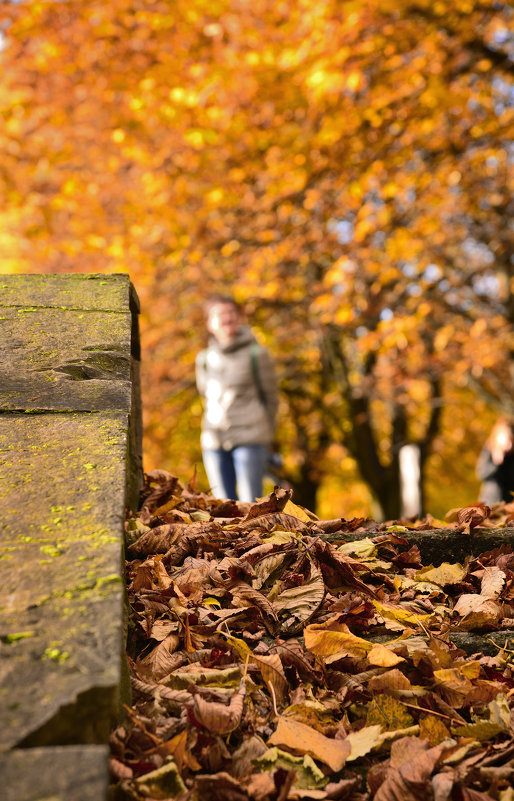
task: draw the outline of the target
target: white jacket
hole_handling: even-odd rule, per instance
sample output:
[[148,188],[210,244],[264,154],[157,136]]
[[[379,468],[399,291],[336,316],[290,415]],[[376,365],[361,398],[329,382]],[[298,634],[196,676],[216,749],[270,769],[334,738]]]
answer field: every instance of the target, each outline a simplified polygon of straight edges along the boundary
[[[201,445],[203,449],[218,449],[229,450],[240,445],[257,444],[269,445],[273,441],[278,400],[278,392],[274,363],[267,349],[258,344],[249,326],[242,326],[236,336],[229,345],[223,347],[212,337],[207,349],[199,353],[196,359],[196,381],[198,390],[204,401],[204,413],[202,422]],[[253,357],[255,366],[255,373],[252,364]]]

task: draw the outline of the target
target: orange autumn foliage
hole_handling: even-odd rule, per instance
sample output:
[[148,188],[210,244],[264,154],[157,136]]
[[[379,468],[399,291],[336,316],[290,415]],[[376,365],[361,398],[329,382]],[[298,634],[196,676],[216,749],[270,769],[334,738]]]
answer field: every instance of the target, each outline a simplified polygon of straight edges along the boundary
[[461,485],[468,497],[441,501],[442,509],[476,500],[473,460],[492,418],[491,405],[512,410],[512,376],[509,370],[514,314],[511,244],[507,221],[513,192],[508,143],[513,134],[511,11],[507,4],[469,0],[360,0],[356,2],[269,0],[191,0],[35,1],[0,4],[3,20],[0,154],[0,270],[30,272],[130,272],[142,301],[146,462],[189,473],[200,460],[197,435],[201,410],[193,385],[193,356],[204,343],[201,307],[206,292],[232,285],[279,362],[283,400],[279,435],[296,499],[313,508],[320,488],[344,473],[349,458],[352,486],[358,471],[385,518],[399,517],[399,446],[406,442],[420,445],[427,500],[432,510],[445,486]]

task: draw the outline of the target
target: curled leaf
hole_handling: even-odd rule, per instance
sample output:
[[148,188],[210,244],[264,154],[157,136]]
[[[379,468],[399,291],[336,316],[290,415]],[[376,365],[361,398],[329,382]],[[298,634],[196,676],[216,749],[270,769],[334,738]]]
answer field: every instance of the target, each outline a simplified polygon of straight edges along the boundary
[[196,721],[200,723],[204,728],[213,733],[222,735],[227,734],[237,728],[241,719],[246,691],[245,681],[241,680],[239,690],[231,698],[228,707],[222,703],[207,701],[198,696],[194,696],[194,714]]

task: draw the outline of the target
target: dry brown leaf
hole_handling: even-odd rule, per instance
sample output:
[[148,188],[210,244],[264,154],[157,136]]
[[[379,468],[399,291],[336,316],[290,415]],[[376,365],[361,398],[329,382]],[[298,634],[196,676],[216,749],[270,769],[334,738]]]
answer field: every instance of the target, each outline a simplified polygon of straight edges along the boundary
[[134,773],[133,769],[111,756],[109,759],[109,771],[112,776],[121,781],[130,779],[133,777]]
[[170,633],[167,637],[139,662],[135,664],[138,669],[143,668],[145,674],[148,672],[154,680],[158,681],[186,662],[183,653],[175,654],[181,639],[176,634]]
[[273,774],[269,772],[253,774],[245,783],[245,788],[250,798],[254,801],[265,801],[276,794],[276,786],[274,780]]
[[397,690],[409,690],[412,686],[408,678],[398,669],[393,669],[384,673],[379,676],[375,676],[370,679],[367,686],[369,690],[377,693],[388,690],[392,691]]
[[263,655],[259,655],[253,654],[251,658],[259,667],[263,680],[276,700],[277,703],[280,707],[288,702],[288,696],[289,686],[284,673],[282,662],[277,654]]
[[207,701],[198,696],[194,696],[194,715],[196,720],[205,728],[212,733],[222,735],[227,734],[234,730],[239,724],[242,715],[246,688],[244,680],[241,680],[240,689],[232,696],[228,706],[219,702],[213,702]]
[[487,505],[481,502],[476,503],[476,504],[466,507],[458,509],[456,515],[458,525],[460,526],[469,533],[470,529],[480,526],[489,515],[492,510]]
[[375,794],[374,801],[420,801],[427,797],[426,790],[426,785],[433,771],[437,765],[445,749],[444,743],[429,749],[427,742],[414,738],[406,737],[394,742],[391,748],[391,762],[384,781]]
[[267,750],[263,741],[255,735],[245,738],[232,754],[231,774],[236,777],[242,776],[249,772],[253,766],[251,761],[262,756]]
[[489,566],[484,569],[481,585],[481,596],[490,599],[495,599],[499,597],[503,588],[506,579],[506,575],[503,570],[496,566]]
[[487,704],[498,695],[501,689],[498,683],[492,681],[478,680],[481,670],[480,662],[475,661],[464,662],[452,669],[443,669],[434,671],[434,680],[438,691],[450,705],[457,708],[473,704]]
[[[299,586],[289,588],[279,593],[273,600],[273,607],[281,616],[281,633],[292,633],[297,630],[309,620],[317,610],[323,601],[325,594],[325,586],[322,575],[314,563],[310,565],[310,577]],[[283,612],[290,612],[284,620]]]
[[[476,624],[497,627],[499,597],[508,603],[514,587],[510,571],[514,559],[504,546],[474,559],[469,568],[449,562],[420,569],[416,554],[397,554],[409,543],[393,532],[381,534],[351,557],[340,550],[338,536],[328,543],[322,533],[353,530],[342,521],[312,521],[286,502],[281,512],[260,506],[258,516],[241,520],[248,507],[237,506],[238,517],[217,520],[215,530],[210,517],[220,502],[188,493],[183,507],[176,489],[159,503],[172,502],[165,515],[180,514],[193,520],[163,557],[155,552],[144,562],[129,563],[129,592],[138,647],[145,655],[149,636],[162,642],[133,666],[135,710],[130,723],[141,727],[134,736],[120,729],[115,757],[123,764],[126,753],[143,762],[152,754],[173,758],[179,766],[196,773],[192,793],[237,801],[286,801],[286,797],[316,801],[363,790],[360,777],[324,787],[323,775],[312,760],[324,762],[324,773],[365,758],[373,801],[449,801],[473,773],[472,788],[485,793],[492,782],[511,781],[498,746],[509,747],[511,710],[509,653],[471,660],[449,642],[451,605],[441,588],[447,588],[455,602],[454,619],[466,628]],[[403,632],[395,642],[374,644],[367,638],[377,623]],[[253,689],[251,703],[244,707],[240,683],[242,664]],[[266,775],[251,758],[255,746],[257,756],[282,752],[282,763],[264,760]],[[287,751],[302,755],[304,766],[301,778],[294,779]],[[250,751],[231,752],[249,731],[255,732]],[[306,614],[303,639],[290,637],[301,616]],[[223,772],[231,758],[239,773],[236,782]],[[278,616],[281,627],[279,640],[267,603]],[[347,656],[353,672],[344,674],[338,661]],[[479,739],[496,749],[487,758]],[[275,726],[268,751],[259,736],[268,736]],[[167,685],[140,681],[145,678],[162,678]],[[257,590],[274,584],[268,598]],[[196,725],[182,728],[186,713]],[[152,723],[148,711],[153,705],[158,715]],[[160,527],[145,529],[139,521],[143,537]],[[447,740],[461,736],[461,742],[450,747]],[[445,747],[439,764],[434,750]],[[266,633],[276,639],[272,647],[267,646]],[[376,561],[366,560],[371,546]],[[291,703],[279,717],[273,713]],[[180,719],[178,735],[173,717]],[[149,526],[157,521],[148,513]],[[481,582],[481,594],[472,591]]]
[[[151,638],[159,642],[161,642],[174,632],[176,635],[179,629],[178,621],[159,618],[153,622],[151,629]],[[178,637],[177,646],[181,640]]]
[[450,801],[452,789],[457,778],[455,773],[452,771],[446,771],[434,775],[431,780],[431,784],[433,795],[433,801]]
[[205,524],[172,523],[158,526],[142,534],[128,549],[132,558],[167,552],[173,543],[178,541],[183,534],[190,531],[195,524],[198,527]]
[[277,614],[273,606],[263,594],[249,585],[241,582],[234,587],[231,587],[230,592],[232,596],[232,604],[236,607],[257,607],[263,614],[267,618],[274,622],[278,622]]
[[246,516],[242,522],[244,523],[261,516],[282,511],[287,503],[292,498],[292,489],[276,488],[266,496],[262,498],[255,504],[251,506]]
[[[248,794],[241,784],[240,780],[233,777],[225,771],[221,771],[213,774],[200,774],[195,777],[196,797],[205,801],[248,801]],[[265,797],[261,796],[254,796],[255,801],[263,801]],[[189,798],[189,792],[185,797]]]
[[471,788],[461,787],[461,797],[462,801],[494,801],[493,797],[486,793]]
[[453,611],[462,616],[462,620],[458,624],[458,629],[463,630],[473,630],[497,626],[500,622],[503,616],[503,612],[499,603],[481,595],[471,594],[464,594],[459,597]]
[[[271,553],[259,559],[254,565],[254,571],[257,578],[253,580],[252,585],[255,589],[259,590],[272,575],[283,566],[288,557],[288,551]],[[272,549],[276,546],[270,543],[264,547]]]

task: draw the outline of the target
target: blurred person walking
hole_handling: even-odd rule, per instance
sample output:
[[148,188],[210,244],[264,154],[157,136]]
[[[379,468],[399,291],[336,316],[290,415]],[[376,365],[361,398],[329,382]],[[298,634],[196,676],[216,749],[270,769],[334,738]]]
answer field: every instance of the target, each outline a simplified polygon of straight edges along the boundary
[[247,323],[242,309],[232,297],[217,295],[210,298],[205,305],[206,327],[210,335],[208,347],[199,353],[196,359],[196,384],[204,403],[201,437],[203,461],[212,492],[217,498],[230,498],[250,502],[261,496],[270,446],[274,437],[278,398],[277,380],[273,360],[268,350],[259,344]]
[[509,502],[514,500],[514,420],[504,419],[499,419],[494,426],[478,458],[476,472],[482,483],[478,499],[489,505],[503,501]]

